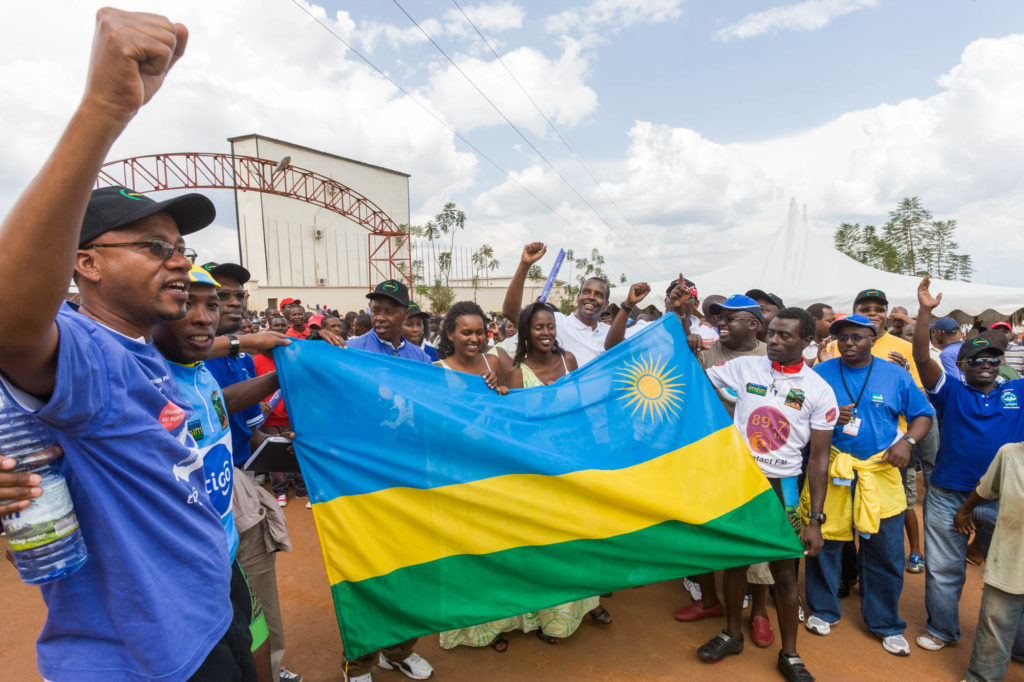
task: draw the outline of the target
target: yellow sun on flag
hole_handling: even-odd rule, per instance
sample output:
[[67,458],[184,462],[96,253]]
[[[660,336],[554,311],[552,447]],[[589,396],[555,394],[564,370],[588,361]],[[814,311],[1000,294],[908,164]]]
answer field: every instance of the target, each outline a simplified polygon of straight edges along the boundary
[[634,358],[615,374],[621,378],[614,379],[615,383],[626,384],[615,389],[624,393],[618,399],[627,400],[626,407],[633,406],[632,416],[642,409],[642,420],[650,413],[652,420],[656,416],[662,421],[669,415],[678,416],[677,410],[682,404],[682,396],[685,392],[680,387],[686,385],[679,381],[679,375],[673,373],[674,368],[666,368],[667,361],[662,361],[660,355],[656,361],[642,356],[638,359]]

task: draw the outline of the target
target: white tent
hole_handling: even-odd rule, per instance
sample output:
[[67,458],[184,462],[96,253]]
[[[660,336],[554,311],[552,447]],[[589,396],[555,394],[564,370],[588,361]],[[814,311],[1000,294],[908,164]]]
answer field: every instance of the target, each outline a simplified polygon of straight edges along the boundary
[[[919,278],[880,271],[863,264],[838,251],[827,240],[809,232],[805,216],[800,216],[795,200],[791,200],[787,222],[777,234],[769,249],[750,248],[746,254],[715,270],[699,274],[683,273],[695,283],[702,297],[711,294],[729,295],[757,288],[779,295],[787,306],[805,307],[816,302],[828,303],[838,312],[851,312],[853,299],[859,291],[870,288],[880,289],[886,294],[890,307],[904,306],[913,317],[918,309],[916,294]],[[1024,288],[932,279],[931,292],[944,294],[935,315],[944,315],[955,309],[976,315],[989,308],[1008,316],[1024,306]],[[651,285],[654,292],[665,291],[666,282]]]

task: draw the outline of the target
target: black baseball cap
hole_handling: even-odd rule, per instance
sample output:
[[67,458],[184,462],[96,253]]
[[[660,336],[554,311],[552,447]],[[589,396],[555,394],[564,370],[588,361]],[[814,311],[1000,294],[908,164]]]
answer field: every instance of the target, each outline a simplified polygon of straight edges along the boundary
[[366,294],[366,298],[371,299],[383,297],[393,300],[404,308],[408,308],[410,304],[409,292],[405,284],[397,280],[390,279],[378,284],[373,292]]
[[853,305],[854,307],[863,300],[878,300],[888,307],[888,301],[884,292],[877,289],[867,289],[858,293],[854,300]]
[[759,302],[762,301],[769,301],[782,310],[785,306],[781,298],[775,294],[769,293],[759,289],[751,289],[745,293],[745,296],[749,297]]
[[993,352],[1000,356],[1004,355],[1004,351],[991,343],[989,339],[982,337],[976,337],[968,341],[963,342],[957,354],[957,361],[974,357],[986,351]]
[[422,317],[427,320],[431,317],[430,314],[420,309],[418,305],[414,302],[410,302],[408,306],[410,319],[417,317]]
[[239,284],[245,284],[251,279],[251,275],[248,270],[240,265],[232,263],[223,263],[209,262],[200,266],[209,273],[216,279],[222,275],[237,280]]
[[198,231],[212,223],[216,215],[213,203],[204,195],[196,193],[185,194],[160,202],[155,201],[147,196],[124,187],[115,186],[99,188],[93,191],[88,204],[79,236],[79,248],[108,231],[115,230],[158,213],[168,213],[174,220],[182,236]]

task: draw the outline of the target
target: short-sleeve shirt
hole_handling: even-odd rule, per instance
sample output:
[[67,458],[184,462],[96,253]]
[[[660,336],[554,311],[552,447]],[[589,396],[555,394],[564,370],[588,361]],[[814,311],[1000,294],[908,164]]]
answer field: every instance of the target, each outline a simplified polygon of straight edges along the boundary
[[303,332],[298,332],[290,325],[285,334],[286,337],[302,339],[308,339],[311,333],[310,327],[308,325],[304,327]]
[[[266,417],[263,423],[269,426],[287,426],[290,424],[284,400],[282,399]],[[272,356],[262,353],[253,357],[255,370],[258,376],[264,375],[272,371],[276,371],[276,364]],[[268,399],[272,396],[267,396],[264,400]]]
[[[247,408],[229,415],[229,422],[232,434],[232,452],[236,466],[242,466],[248,459],[251,453],[250,442],[252,431],[260,426],[265,420],[258,403]],[[253,357],[241,352],[237,358],[226,357],[207,360],[204,364],[222,388],[257,377]]]
[[[751,356],[765,356],[767,352],[767,347],[765,343],[758,340],[754,348],[746,351],[738,351],[727,348],[719,341],[714,342],[709,348],[703,351],[700,356],[701,364],[704,369],[722,364],[738,357]],[[717,388],[717,394],[730,416],[734,416],[734,412],[737,394],[731,387]]]
[[779,371],[767,357],[746,356],[736,358],[707,370],[708,377],[716,388],[730,387],[737,395],[734,423],[744,437],[753,456],[768,478],[782,478],[800,475],[802,466],[802,450],[809,441],[812,430],[831,430],[838,419],[838,408],[833,389],[802,362],[797,372]]
[[904,416],[908,422],[920,416],[933,416],[935,412],[922,392],[917,387],[910,373],[896,364],[873,357],[872,363],[863,367],[849,367],[837,358],[815,365],[814,369],[831,387],[839,403],[845,405],[857,402],[856,415],[861,421],[857,436],[844,433],[842,426],[836,426],[832,442],[833,446],[860,459],[867,459],[893,445],[903,434],[899,427],[899,417]]
[[61,462],[87,548],[88,560],[76,573],[40,587],[49,614],[37,642],[37,663],[42,676],[54,682],[161,679],[187,679],[197,670],[227,628],[233,614],[229,598],[230,566],[222,525],[206,491],[200,452],[187,429],[192,407],[183,399],[163,357],[152,344],[116,333],[64,304],[55,319],[59,330],[56,383],[50,399],[43,405],[5,383],[5,392],[49,427],[65,454]]
[[[575,313],[567,315],[555,310],[556,331],[558,343],[563,349],[572,353],[576,357],[579,368],[605,351],[605,342],[611,326],[599,321],[596,327],[592,328],[577,317]],[[646,321],[637,321],[627,328],[623,338],[629,338],[643,330],[650,323]]]
[[186,365],[168,361],[169,366],[183,396],[189,403],[193,411],[186,423],[188,431],[196,442],[201,452],[207,493],[225,531],[230,559],[235,559],[239,541],[231,506],[233,478],[232,436],[225,403],[220,385],[202,362]]
[[1001,446],[1007,443],[1024,441],[1024,378],[1000,383],[988,394],[968,385],[962,378],[953,378],[943,374],[930,393],[931,400],[942,420],[939,445],[934,468],[930,477],[930,483],[950,490],[969,491],[973,489]]
[[1012,342],[1005,351],[1003,361],[1024,377],[1024,345]]
[[999,510],[995,527],[985,564],[984,582],[1011,594],[1024,594],[1024,539],[1020,531],[1020,523],[1024,516],[1024,443],[1017,442],[1004,445],[998,450],[989,467],[980,480],[976,489],[978,495],[986,499],[1000,499]]
[[432,362],[424,350],[408,342],[403,337],[397,347],[388,341],[382,340],[376,335],[375,331],[371,330],[367,334],[347,340],[347,348],[361,350],[378,354],[389,355],[426,363]]
[[[893,351],[900,353],[909,363],[909,371],[914,383],[922,392],[925,390],[916,365],[912,360],[912,344],[901,338],[888,333],[882,333],[872,347],[872,356],[890,362],[887,355]],[[832,341],[827,348],[827,358],[838,358],[839,354],[837,343]],[[842,399],[840,396],[839,401],[844,404]]]

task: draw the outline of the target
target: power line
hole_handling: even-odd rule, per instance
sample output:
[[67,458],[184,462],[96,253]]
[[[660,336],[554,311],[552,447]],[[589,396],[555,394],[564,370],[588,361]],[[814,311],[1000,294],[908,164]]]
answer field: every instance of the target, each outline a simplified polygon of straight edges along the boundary
[[391,0],[409,20],[445,58],[456,70],[524,141],[577,197],[617,236],[625,242],[653,272],[659,272],[637,248],[616,229],[575,187],[510,119],[482,90],[406,10],[398,0]]
[[535,193],[516,179],[510,172],[505,169],[450,125],[429,107],[421,101],[355,48],[297,0],[290,1],[323,28],[366,64],[389,82],[398,90],[421,108],[457,138],[490,164],[512,182],[586,239],[592,238]]
[[[640,238],[644,240],[644,236],[640,231],[629,219],[621,208],[564,136],[549,117],[505,63],[500,55],[474,21],[469,17],[467,13],[457,0],[452,0],[453,3],[511,79],[515,83],[566,148],[608,200],[615,208],[624,221],[633,229]],[[659,262],[668,265],[663,259],[657,258]]]

